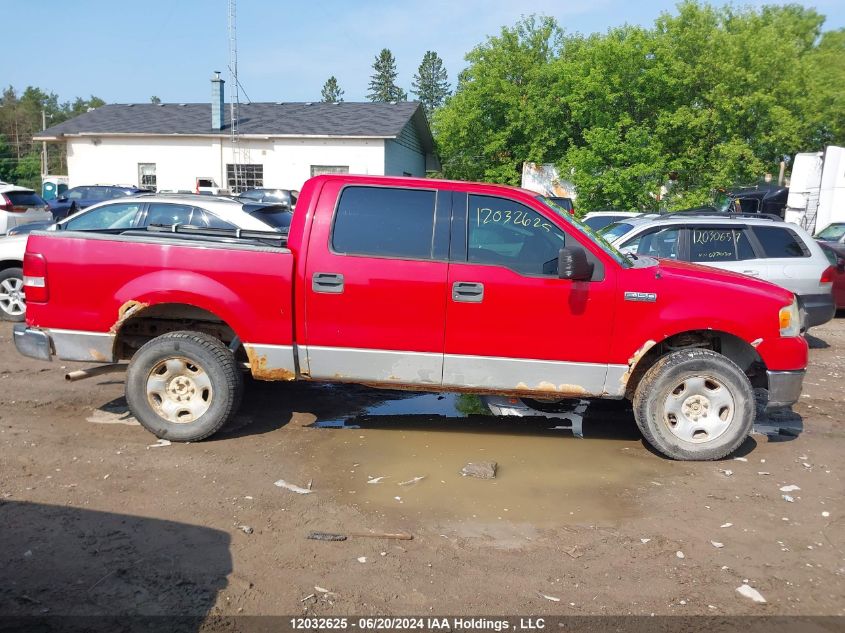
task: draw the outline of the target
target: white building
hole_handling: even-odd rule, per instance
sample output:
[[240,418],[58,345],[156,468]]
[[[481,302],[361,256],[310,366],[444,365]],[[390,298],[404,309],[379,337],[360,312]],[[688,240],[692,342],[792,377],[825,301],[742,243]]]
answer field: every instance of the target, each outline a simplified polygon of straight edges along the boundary
[[212,103],[176,104],[110,104],[95,109],[39,133],[34,140],[66,143],[69,186],[97,184],[131,184],[163,190],[194,190],[197,178],[211,178],[221,187],[234,190],[237,169],[239,190],[258,186],[299,190],[307,178],[322,173],[425,176],[426,171],[438,169],[431,132],[421,105],[415,102],[381,103],[259,103],[241,104],[238,111],[238,142],[232,140],[229,106],[224,103],[223,81],[217,74],[212,80]]

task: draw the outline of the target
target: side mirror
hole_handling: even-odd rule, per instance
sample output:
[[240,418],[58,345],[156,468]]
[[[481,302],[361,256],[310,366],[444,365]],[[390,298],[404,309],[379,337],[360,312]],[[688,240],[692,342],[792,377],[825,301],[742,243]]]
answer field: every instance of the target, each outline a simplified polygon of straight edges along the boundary
[[560,248],[558,260],[558,276],[562,279],[568,279],[574,281],[589,281],[592,277],[594,268],[594,264],[588,261],[586,252],[582,247]]
[[836,267],[837,271],[840,273],[845,273],[845,259],[841,258],[837,258]]
[[57,201],[60,202],[65,202],[68,200],[67,196],[63,195],[61,195],[57,197]]

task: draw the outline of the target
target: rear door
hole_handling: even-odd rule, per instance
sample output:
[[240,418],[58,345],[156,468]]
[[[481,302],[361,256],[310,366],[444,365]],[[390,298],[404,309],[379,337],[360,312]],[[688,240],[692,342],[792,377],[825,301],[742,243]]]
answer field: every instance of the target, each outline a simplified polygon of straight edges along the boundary
[[604,393],[608,371],[607,363],[614,311],[615,271],[590,253],[596,266],[594,281],[574,281],[558,278],[558,252],[565,246],[580,246],[572,228],[564,229],[565,221],[550,210],[548,215],[506,197],[455,194],[449,274],[443,386],[529,394],[550,398]]
[[684,258],[689,261],[728,270],[763,279],[767,278],[767,267],[765,258],[760,254],[756,253],[749,238],[747,228],[743,225],[732,224],[726,225],[705,224],[689,226],[688,253]]
[[318,208],[311,227],[305,277],[305,326],[306,358],[300,358],[302,372],[314,378],[342,381],[440,386],[442,377],[444,327],[446,306],[448,219],[451,193],[429,189],[351,185],[347,186],[341,181],[328,181],[322,191]]

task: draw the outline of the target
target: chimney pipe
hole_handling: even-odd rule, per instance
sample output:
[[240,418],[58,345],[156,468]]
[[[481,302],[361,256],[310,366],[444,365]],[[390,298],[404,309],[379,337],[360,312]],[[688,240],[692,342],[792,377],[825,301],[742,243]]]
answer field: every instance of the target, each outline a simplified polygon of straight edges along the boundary
[[221,77],[220,71],[215,71],[211,79],[212,87],[211,113],[212,119],[212,124],[211,126],[213,130],[223,130],[225,117],[224,96],[224,86],[225,82]]

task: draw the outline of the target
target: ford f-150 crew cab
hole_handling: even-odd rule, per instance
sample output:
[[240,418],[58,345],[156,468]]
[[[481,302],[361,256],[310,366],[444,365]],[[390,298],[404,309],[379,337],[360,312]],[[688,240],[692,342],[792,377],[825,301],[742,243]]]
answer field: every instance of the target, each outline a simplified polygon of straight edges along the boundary
[[212,435],[226,423],[241,401],[244,368],[256,379],[352,382],[387,388],[496,394],[547,399],[582,397],[632,399],[637,423],[648,443],[675,459],[717,459],[735,450],[749,434],[755,414],[754,388],[767,388],[770,406],[789,405],[798,399],[808,355],[794,296],[782,288],[737,274],[673,261],[622,255],[549,201],[530,192],[505,186],[421,179],[336,175],[312,178],[303,187],[288,235],[172,226],[109,232],[61,231],[30,234],[23,268],[28,323],[15,326],[14,337],[19,352],[37,358],[112,363],[127,359],[126,396],[131,411],[146,428],[160,438],[191,442]]

